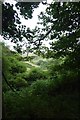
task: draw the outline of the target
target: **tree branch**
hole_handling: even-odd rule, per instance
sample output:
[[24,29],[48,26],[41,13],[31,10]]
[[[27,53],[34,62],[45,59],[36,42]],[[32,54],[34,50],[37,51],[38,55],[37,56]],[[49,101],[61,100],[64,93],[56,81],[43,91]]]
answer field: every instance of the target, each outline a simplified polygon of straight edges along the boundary
[[49,35],[53,28],[53,26],[51,26],[51,29],[41,38],[35,41],[35,42],[38,41],[39,41],[38,46],[38,48],[40,44],[41,46],[40,42],[43,40]]

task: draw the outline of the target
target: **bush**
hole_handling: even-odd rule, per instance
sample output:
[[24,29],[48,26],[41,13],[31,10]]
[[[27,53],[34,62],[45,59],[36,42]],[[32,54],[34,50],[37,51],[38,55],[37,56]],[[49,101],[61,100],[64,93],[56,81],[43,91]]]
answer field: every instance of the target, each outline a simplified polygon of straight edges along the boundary
[[43,95],[48,94],[48,90],[50,82],[49,80],[38,80],[34,82],[33,82],[31,86],[31,92],[30,90],[31,94],[39,95]]
[[41,80],[42,79],[46,79],[47,77],[47,76],[46,72],[43,71],[38,68],[34,68],[30,70],[27,76],[27,80],[32,81]]
[[63,90],[64,85],[63,87],[62,85],[64,84],[62,82],[64,81],[56,80],[38,80],[34,82],[33,82],[31,86],[31,94],[40,95],[44,95],[55,96],[62,93],[63,92],[65,92],[60,90]]
[[35,63],[38,65],[43,69],[46,69],[48,64],[48,61],[46,60],[39,60]]
[[[26,73],[19,73],[17,74],[13,76],[12,77],[10,73],[9,78],[8,76],[7,80],[11,87],[12,85],[13,89],[19,90],[23,88],[28,86],[28,83],[25,79],[25,77]],[[4,80],[4,77],[3,80],[3,91],[5,92],[11,89],[9,87]]]
[[24,87],[27,87],[28,85],[27,81],[24,79],[20,77],[16,77],[16,79],[12,80],[9,81],[9,82],[15,89],[19,90]]
[[42,60],[40,60],[35,63],[40,66],[44,61]]
[[20,62],[13,57],[9,57],[11,58],[9,59],[11,63],[10,67],[11,66],[10,72],[12,72],[10,73],[14,75],[18,73],[22,73],[26,71],[26,67],[25,64],[24,64],[21,62]]
[[17,53],[15,53],[13,54],[14,58],[15,58],[19,61],[21,61],[23,59],[22,56]]
[[19,77],[15,80],[15,87],[18,89],[23,87],[27,87],[28,84],[26,80]]
[[[42,95],[38,95],[30,94],[30,89],[24,89],[24,90],[14,93],[10,91],[6,92],[6,94],[4,94],[5,105],[6,105],[5,107],[6,118],[10,119],[14,118],[15,119],[21,119],[19,118],[24,119],[24,118],[26,119],[31,118],[33,119],[40,118],[43,119],[41,118],[51,119],[49,118],[56,119],[54,118],[59,119],[68,119],[72,120],[74,119],[79,120],[79,101],[78,96],[77,94],[65,95],[60,94],[56,96],[46,96],[46,95],[45,93],[42,97]],[[37,81],[38,85],[40,83],[40,87],[38,87],[39,89],[42,85],[43,86],[46,84],[45,83],[41,83],[39,82],[41,81]],[[43,85],[41,84],[45,84],[44,85]],[[47,80],[46,82],[48,82]]]

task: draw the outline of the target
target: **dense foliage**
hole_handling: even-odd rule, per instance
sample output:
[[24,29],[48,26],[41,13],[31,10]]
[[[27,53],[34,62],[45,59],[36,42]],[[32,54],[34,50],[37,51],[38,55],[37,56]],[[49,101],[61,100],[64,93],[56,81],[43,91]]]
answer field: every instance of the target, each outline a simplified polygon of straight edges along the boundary
[[[79,99],[79,89],[80,67],[80,43],[79,45],[80,39],[80,7],[80,3],[70,2],[58,3],[60,2],[54,2],[46,8],[46,13],[41,13],[39,17],[40,21],[42,18],[42,23],[44,27],[44,29],[47,33],[48,29],[46,28],[51,28],[50,32],[48,32],[44,38],[45,40],[45,37],[51,40],[51,48],[49,49],[45,49],[47,54],[43,53],[46,58],[41,60],[39,58],[35,63],[34,58],[30,61],[26,62],[18,53],[11,52],[8,48],[3,45],[3,71],[9,84],[12,86],[15,91],[13,92],[9,87],[5,80],[4,75],[3,78],[3,118],[10,119],[24,119],[22,118],[29,119],[36,119],[40,118],[51,119],[49,118],[56,119],[67,119],[74,120],[74,119],[78,120],[80,119],[79,108],[80,104]],[[24,11],[26,15],[26,11],[24,10]],[[56,39],[55,41],[53,40]]]
[[[79,94],[78,90],[79,85],[78,80],[79,74],[74,71],[66,70],[64,69],[63,64],[65,60],[66,59],[51,59],[46,62],[48,62],[47,67],[47,71],[44,71],[40,68],[34,68],[30,66],[26,66],[28,65],[23,63],[19,55],[10,51],[9,49],[4,46],[3,47],[3,71],[6,75],[6,78],[9,83],[13,88],[16,91],[14,92],[12,91],[6,83],[3,76],[3,93],[4,97],[3,108],[3,118],[12,119],[26,118],[27,119],[32,118],[36,119],[37,118],[49,118],[47,119],[54,118],[58,118],[58,115],[60,119],[67,119],[72,118],[70,119],[76,118],[74,119],[79,119],[79,111],[78,113],[79,107],[78,109],[79,103]],[[30,67],[30,70],[26,70],[28,69],[25,67]]]
[[34,8],[37,8],[39,4],[39,2],[35,3],[37,2],[16,2],[15,5],[16,9],[15,10],[13,4],[7,3],[9,2],[4,2],[2,5],[2,34],[5,39],[12,38],[12,41],[16,43],[19,41],[17,40],[21,41],[22,39],[22,35],[25,36],[28,31],[27,30],[25,25],[22,25],[18,14],[17,11],[18,10],[22,16],[26,19],[30,19],[29,18],[31,19],[33,17],[32,14],[34,10]]

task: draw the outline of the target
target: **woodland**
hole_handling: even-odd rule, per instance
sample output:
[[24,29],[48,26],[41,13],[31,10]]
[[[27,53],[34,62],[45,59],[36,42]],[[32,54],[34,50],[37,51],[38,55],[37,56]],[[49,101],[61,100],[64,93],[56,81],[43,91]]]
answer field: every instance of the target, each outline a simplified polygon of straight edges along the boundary
[[[15,51],[11,51],[8,46],[6,46],[2,41],[0,44],[2,47],[2,119],[8,120],[29,119],[40,119],[44,118],[45,119],[64,120],[68,119],[69,120],[80,120],[79,105],[80,107],[79,94],[79,89],[80,83],[79,85],[80,73],[80,2],[54,2],[54,1],[50,4],[42,3],[47,6],[45,12],[41,12],[38,16],[39,21],[34,29],[26,28],[26,26],[22,25],[19,17],[17,11],[13,9],[13,4],[7,3],[6,2],[2,4],[2,32],[1,34],[5,40],[11,40],[11,42],[17,44],[14,47]],[[27,20],[32,19],[33,11],[38,7],[40,3],[33,2],[16,2],[15,6],[17,10],[19,10],[20,15],[24,17]],[[25,38],[27,56],[25,57],[22,56],[22,52],[23,38]],[[43,41],[49,41],[50,47],[46,47],[43,43]],[[29,52],[33,54],[32,56],[29,56]],[[43,26],[40,29],[39,25]]]

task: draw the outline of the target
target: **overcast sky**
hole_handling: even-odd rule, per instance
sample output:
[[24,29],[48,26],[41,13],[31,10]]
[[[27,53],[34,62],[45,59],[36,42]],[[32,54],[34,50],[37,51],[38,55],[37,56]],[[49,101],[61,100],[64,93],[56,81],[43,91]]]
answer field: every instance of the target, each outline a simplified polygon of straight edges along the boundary
[[[33,18],[29,20],[25,20],[24,18],[21,18],[22,24],[25,24],[26,26],[31,28],[34,29],[38,21],[38,16],[42,10],[44,13],[47,6],[42,4],[41,2],[39,6],[39,7],[35,9],[34,10],[33,14]],[[53,1],[51,0],[47,0],[47,3],[51,3]],[[35,1],[36,0],[34,0],[34,1]]]
[[[42,10],[42,12],[44,12],[47,6],[42,4],[41,2],[39,6],[39,7],[35,9],[34,10],[33,14],[33,18],[28,20],[23,19],[25,18],[20,17],[21,19],[22,24],[25,25],[27,26],[25,27],[31,27],[29,28],[34,29],[37,24],[38,20],[38,16]],[[8,40],[6,40],[6,44],[9,45],[10,45],[10,49],[14,49],[13,48],[14,43],[12,43]],[[7,2],[10,1],[8,2],[12,1],[10,2],[14,4],[16,3],[12,0],[6,0]],[[51,0],[47,0],[47,3],[51,3],[53,1]],[[0,41],[3,40],[3,39],[0,35]],[[48,45],[48,42],[46,42],[46,45]]]
[[42,3],[40,3],[39,8],[36,8],[33,13],[33,18],[28,20],[26,20],[23,18],[21,18],[22,24],[27,25],[25,26],[32,28],[30,29],[34,29],[37,24],[38,20],[38,15],[39,15],[41,11],[45,11],[46,7],[46,5],[42,5]]

